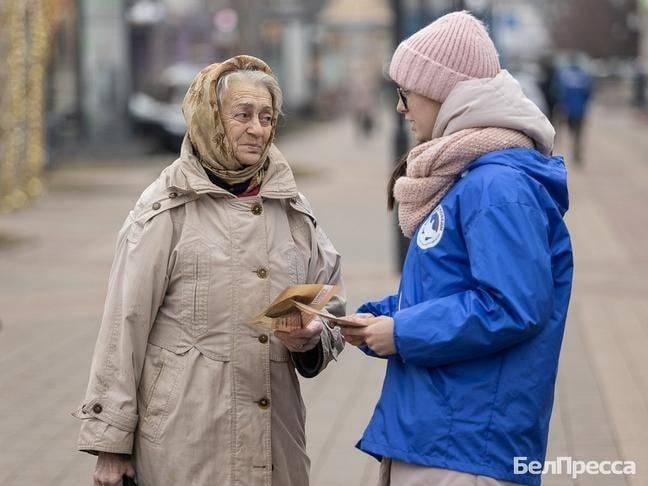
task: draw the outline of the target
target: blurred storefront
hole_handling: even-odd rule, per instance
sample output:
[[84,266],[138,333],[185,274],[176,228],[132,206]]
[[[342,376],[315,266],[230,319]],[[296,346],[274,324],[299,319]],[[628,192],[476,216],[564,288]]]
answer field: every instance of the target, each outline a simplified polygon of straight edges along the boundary
[[242,53],[255,55],[267,61],[276,73],[285,89],[288,108],[297,110],[309,103],[311,96],[311,66],[313,23],[315,15],[325,2],[321,0],[300,1],[238,0],[168,0],[164,1],[136,0],[129,3],[126,16],[129,28],[130,62],[134,90],[146,89],[155,83],[167,68],[178,65],[191,66],[196,70],[200,67]]
[[149,93],[167,110],[157,111],[157,115],[167,121],[173,133],[182,133],[185,127],[178,106],[189,82],[202,66],[243,52],[265,58],[276,72],[284,88],[288,112],[306,111],[312,103],[316,83],[314,79],[315,24],[317,15],[326,2],[322,0],[31,0],[0,3],[0,53],[4,61],[0,76],[0,104],[2,111],[0,126],[0,208],[7,210],[20,207],[42,191],[40,172],[53,157],[63,158],[80,150],[94,157],[116,151],[123,155],[134,146],[133,115],[128,109],[137,94]]
[[[394,44],[395,7],[400,6],[399,35],[407,36],[448,11],[467,7],[491,26],[507,59],[516,49],[526,55],[535,46],[538,52],[549,49],[548,32],[558,32],[560,25],[544,25],[554,19],[556,1],[542,3],[520,0],[34,0],[1,3],[0,50],[7,66],[0,73],[3,118],[0,136],[4,150],[0,156],[0,197],[5,207],[19,206],[40,191],[39,172],[50,156],[81,147],[93,155],[118,150],[126,153],[135,137],[134,127],[142,121],[155,125],[176,143],[185,131],[179,105],[191,79],[202,66],[245,52],[263,58],[272,66],[284,90],[288,120],[315,114],[331,115],[373,109],[387,80],[386,69]],[[624,32],[619,31],[619,43],[629,46]],[[567,23],[568,12],[561,10],[560,22]],[[526,40],[522,45],[518,41],[522,34]],[[574,5],[583,0],[569,0]]]

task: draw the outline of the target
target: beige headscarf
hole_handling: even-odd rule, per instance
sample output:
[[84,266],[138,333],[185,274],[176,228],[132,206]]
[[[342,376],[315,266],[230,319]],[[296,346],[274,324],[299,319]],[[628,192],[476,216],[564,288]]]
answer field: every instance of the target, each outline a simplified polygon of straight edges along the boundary
[[221,63],[214,63],[202,69],[194,79],[185,96],[182,106],[182,111],[188,127],[187,133],[196,154],[203,165],[214,173],[219,178],[230,184],[238,184],[250,179],[260,172],[265,162],[274,138],[278,116],[278,110],[273,110],[272,131],[266,146],[257,163],[252,166],[244,166],[236,159],[231,146],[225,134],[225,130],[222,123],[216,89],[219,79],[228,72],[239,70],[258,70],[273,75],[272,71],[266,63],[254,57],[240,54]]

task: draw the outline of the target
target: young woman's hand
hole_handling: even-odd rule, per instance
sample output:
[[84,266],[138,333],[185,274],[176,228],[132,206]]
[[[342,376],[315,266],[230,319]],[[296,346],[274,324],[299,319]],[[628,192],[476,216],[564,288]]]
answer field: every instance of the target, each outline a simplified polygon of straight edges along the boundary
[[275,331],[275,336],[292,352],[305,352],[314,349],[320,341],[324,325],[320,319],[316,317],[304,328],[295,330],[291,332]]
[[356,314],[346,317],[362,325],[357,327],[348,326],[342,327],[342,332],[347,342],[357,346],[365,343],[373,352],[380,356],[386,356],[396,354],[396,350],[394,342],[394,322],[392,318],[387,316],[375,316],[368,314]]
[[[353,333],[347,332],[348,327],[341,327],[340,329],[346,342],[351,344],[355,346],[359,346],[365,344],[364,339],[359,333]],[[344,315],[344,319],[354,321],[360,324],[366,325],[366,320],[375,316],[369,313],[355,313],[345,316]]]

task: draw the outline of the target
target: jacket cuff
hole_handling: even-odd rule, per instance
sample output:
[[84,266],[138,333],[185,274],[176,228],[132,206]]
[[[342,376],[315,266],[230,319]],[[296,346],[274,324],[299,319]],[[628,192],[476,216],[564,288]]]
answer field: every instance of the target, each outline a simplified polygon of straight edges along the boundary
[[372,302],[367,302],[359,307],[356,311],[356,313],[366,313],[373,314],[374,316],[378,315],[375,307]]
[[365,344],[363,344],[357,347],[368,356],[370,357],[382,359],[386,359],[389,357],[387,356],[381,356],[377,354],[370,348]]
[[327,323],[323,322],[323,330],[320,337],[320,341],[316,347],[304,353],[291,353],[292,360],[298,372],[306,378],[311,378],[323,371],[331,360],[337,360],[337,357],[344,347],[344,340],[339,328],[331,329]]
[[107,452],[125,454],[131,454],[133,446],[133,434],[137,425],[138,415],[129,413],[117,407],[104,398],[98,398],[86,402],[71,414],[82,421],[82,423],[77,446],[78,450],[94,454],[101,452]]
[[105,398],[96,398],[82,404],[79,408],[72,412],[73,416],[82,420],[90,418],[95,418],[106,423],[128,432],[134,431],[138,421],[138,415],[123,410],[118,407]]
[[77,450],[96,455],[100,452],[106,452],[122,454],[131,454],[133,447],[133,432],[127,432],[94,418],[84,420],[82,425],[77,444]]
[[325,355],[321,339],[317,346],[310,350],[305,352],[291,352],[291,357],[297,371],[305,378],[312,378],[319,374],[324,367],[324,355]]

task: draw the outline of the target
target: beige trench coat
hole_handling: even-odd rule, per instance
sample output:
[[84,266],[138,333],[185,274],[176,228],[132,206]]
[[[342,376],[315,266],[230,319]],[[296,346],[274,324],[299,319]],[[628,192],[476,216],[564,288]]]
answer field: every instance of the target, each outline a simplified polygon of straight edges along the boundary
[[[186,142],[181,155],[142,195],[120,230],[102,322],[95,350],[86,397],[73,416],[82,419],[78,450],[132,454],[139,482],[142,486],[190,485],[307,486],[310,465],[305,446],[305,411],[295,370],[301,359],[315,363],[313,375],[322,370],[344,345],[340,334],[325,327],[320,344],[313,352],[292,355],[274,336],[245,323],[273,300],[286,286],[301,283],[341,284],[340,257],[316,221],[305,199],[297,192],[292,172],[276,148],[270,152],[270,163],[258,196],[238,198],[211,183]],[[326,309],[339,316],[345,313],[344,295],[333,298]]]

